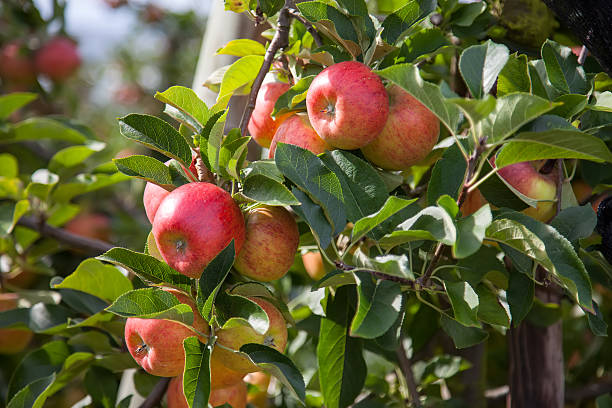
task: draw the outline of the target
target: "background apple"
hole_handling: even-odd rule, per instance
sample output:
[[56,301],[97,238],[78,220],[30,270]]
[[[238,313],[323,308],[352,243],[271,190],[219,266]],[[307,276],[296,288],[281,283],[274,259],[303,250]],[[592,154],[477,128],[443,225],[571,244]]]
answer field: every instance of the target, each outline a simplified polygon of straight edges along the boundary
[[285,275],[291,266],[299,243],[299,231],[294,218],[284,207],[262,206],[250,211],[246,217],[246,236],[245,241],[234,265],[235,269],[243,275],[255,280],[267,282],[280,278]]
[[248,130],[250,134],[257,143],[263,147],[270,147],[272,139],[278,127],[291,113],[284,114],[274,118],[270,115],[274,111],[274,106],[279,97],[290,88],[289,84],[282,82],[265,82],[261,87],[256,99],[255,107],[252,113],[248,126]]
[[[216,389],[212,389],[208,401],[211,406],[216,407],[226,403],[230,405],[234,408],[245,408],[247,401],[247,391],[246,384],[241,381],[233,385],[225,388]],[[183,377],[181,375],[172,379],[168,385],[167,394],[167,404],[168,408],[187,408],[189,407],[183,391]]]
[[27,86],[32,85],[36,78],[35,66],[33,60],[28,54],[28,52],[21,42],[17,41],[6,43],[0,50],[0,78],[9,83],[18,84]]
[[332,147],[319,136],[311,125],[307,115],[304,112],[292,115],[286,119],[278,128],[271,143],[269,153],[269,158],[273,158],[275,153],[277,143],[285,143],[299,146],[310,151],[315,154],[320,154],[327,150],[332,150]]
[[250,385],[247,390],[248,391],[247,398],[247,403],[252,405],[256,408],[267,408],[269,405],[268,393],[267,392],[271,379],[270,375],[263,372],[255,372],[247,374],[244,381]]
[[326,68],[315,77],[308,90],[306,101],[309,119],[313,127],[322,139],[334,147],[344,149],[356,149],[365,146],[376,138],[385,125],[389,111],[389,104],[387,94],[381,79],[364,64],[354,61],[348,61],[335,64]]
[[50,40],[39,49],[35,57],[35,63],[37,71],[45,75],[54,81],[60,82],[68,78],[77,70],[81,63],[81,60],[75,43],[68,38],[59,36]]
[[301,255],[304,266],[307,273],[312,279],[317,281],[321,279],[326,273],[325,267],[323,261],[323,259],[319,251],[309,251],[305,252]]
[[186,184],[177,188],[167,195],[160,205],[155,216],[152,229],[159,251],[167,263],[176,270],[192,278],[199,278],[205,267],[212,259],[234,239],[236,254],[240,251],[245,238],[245,230],[244,219],[240,209],[229,193],[217,186],[209,183],[195,182]]
[[[33,332],[28,329],[22,328],[7,328],[3,329],[0,329],[0,354],[12,354],[21,352],[28,346],[33,336]],[[0,293],[0,312],[11,310],[17,308],[19,296],[15,293]]]
[[72,233],[77,235],[109,242],[112,230],[110,218],[106,214],[98,213],[82,212],[76,216],[65,225],[64,229]]
[[463,217],[466,217],[474,213],[487,203],[487,201],[482,194],[479,189],[476,189],[468,193],[465,199],[460,208]]
[[387,90],[389,99],[389,112],[387,121],[383,129],[373,141],[361,149],[367,159],[379,167],[388,170],[405,170],[425,158],[432,150],[438,139],[440,123],[437,117],[421,103],[397,85],[393,85]]

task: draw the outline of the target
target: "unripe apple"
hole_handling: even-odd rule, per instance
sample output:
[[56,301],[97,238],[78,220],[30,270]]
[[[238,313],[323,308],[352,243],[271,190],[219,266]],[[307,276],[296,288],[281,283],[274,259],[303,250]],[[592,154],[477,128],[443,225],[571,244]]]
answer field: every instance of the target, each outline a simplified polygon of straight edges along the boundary
[[152,230],[158,248],[166,263],[179,272],[193,278],[199,278],[207,264],[234,239],[236,255],[241,250],[245,237],[245,230],[244,219],[240,209],[229,193],[217,186],[209,183],[195,182],[180,186],[167,195],[160,205],[155,216]]
[[283,122],[278,128],[271,143],[269,153],[269,158],[273,158],[275,153],[277,144],[282,143],[296,145],[310,151],[315,154],[320,154],[327,150],[332,150],[332,147],[322,139],[319,136],[310,124],[308,117],[305,113],[298,113],[291,116],[283,121]]
[[[245,408],[247,400],[247,390],[246,385],[241,381],[233,385],[225,388],[215,389],[211,389],[208,403],[215,408],[226,403],[231,405],[234,408]],[[183,378],[181,374],[180,376],[173,378],[168,385],[167,394],[167,404],[168,408],[188,408],[188,404],[183,389]]]
[[[263,334],[256,332],[252,327],[244,325],[235,326],[227,329],[222,329],[217,332],[217,343],[228,348],[238,351],[243,344],[252,343],[262,344],[274,348],[280,352],[283,352],[287,342],[287,332],[286,323],[281,313],[269,302],[260,298],[254,297],[249,297],[250,300],[258,304],[266,313],[269,319],[269,328],[267,332]],[[247,358],[218,346],[213,349],[213,357],[218,359],[227,367],[237,372],[245,374],[250,372],[254,372],[260,369]]]
[[291,113],[284,114],[274,118],[271,115],[274,109],[275,104],[280,96],[290,88],[289,84],[282,82],[265,82],[261,87],[257,96],[255,106],[248,124],[248,131],[253,138],[260,146],[268,148],[276,131],[279,126]]
[[[144,370],[153,375],[165,377],[171,377],[179,375],[183,372],[185,355],[183,345],[183,339],[197,335],[192,330],[174,321],[159,319],[128,318],[125,327],[125,339],[127,347],[131,355]],[[181,303],[187,304],[192,308],[194,316],[193,327],[204,334],[209,334],[209,326],[199,313],[193,300],[183,293],[175,289],[165,288],[163,289],[173,294]],[[201,342],[207,342],[206,338],[200,337]]]
[[76,44],[71,40],[65,37],[55,37],[42,46],[36,54],[35,59],[36,70],[45,75],[54,81],[59,82],[68,78],[77,70],[81,63],[81,59],[78,52]]
[[360,148],[373,141],[382,130],[386,123],[389,111],[389,103],[386,91],[380,78],[365,65],[355,61],[348,61],[332,65],[320,72],[313,80],[308,90],[306,101],[309,119],[313,127],[322,139],[334,147],[344,149],[355,149]]
[[314,280],[318,281],[325,276],[326,272],[322,257],[319,251],[309,251],[302,254],[302,259],[304,266],[305,270],[310,277]]
[[548,201],[538,202],[536,208],[530,207],[523,211],[526,214],[545,223],[554,217],[556,209],[556,202],[555,202],[557,190],[555,181],[552,175],[540,173],[538,166],[542,164],[538,160],[531,162],[520,162],[504,167],[498,171],[498,175],[521,193],[530,198],[538,200],[552,200]]
[[25,49],[19,41],[14,41],[4,45],[0,50],[0,78],[9,83],[29,86],[35,81],[36,77],[34,63],[31,57],[27,55],[27,53]]
[[[34,334],[29,329],[21,328],[7,328],[5,329],[0,329],[0,354],[14,354],[23,351],[28,346]],[[17,308],[19,296],[14,293],[0,293],[0,312],[11,310]]]
[[386,170],[405,170],[425,158],[432,150],[438,139],[440,123],[437,117],[414,97],[397,85],[393,85],[388,89],[389,103],[389,114],[384,128],[373,141],[361,149],[365,157],[377,166]]
[[243,275],[255,280],[266,282],[278,279],[285,275],[291,266],[299,243],[299,233],[297,225],[292,215],[284,207],[262,206],[251,210],[246,217],[246,236],[244,244],[234,264],[234,268]]

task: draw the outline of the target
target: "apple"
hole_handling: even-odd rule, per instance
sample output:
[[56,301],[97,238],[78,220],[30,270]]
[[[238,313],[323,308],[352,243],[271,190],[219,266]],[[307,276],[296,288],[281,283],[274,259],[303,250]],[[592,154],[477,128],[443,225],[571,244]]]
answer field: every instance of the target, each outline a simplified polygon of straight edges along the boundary
[[[261,344],[272,347],[281,352],[283,352],[287,342],[287,332],[286,323],[281,313],[269,302],[261,298],[253,297],[249,297],[250,300],[258,304],[266,313],[269,319],[269,328],[267,332],[263,334],[256,332],[252,327],[244,325],[240,325],[225,329],[222,329],[217,332],[217,343],[228,348],[238,351],[242,345],[249,343],[254,343]],[[224,365],[234,371],[245,374],[261,370],[247,358],[224,348],[218,346],[213,349],[213,357],[218,359]]]
[[370,162],[385,170],[404,170],[424,159],[432,150],[438,139],[440,123],[437,117],[427,108],[407,92],[397,85],[393,85],[387,90],[389,99],[389,113],[385,126],[372,142],[361,148],[364,155]]
[[[226,403],[231,405],[234,408],[245,408],[247,401],[247,390],[246,385],[241,381],[228,387],[217,389],[212,389],[208,401],[211,406],[216,407]],[[173,378],[168,385],[167,394],[167,404],[168,408],[189,408],[183,389],[183,378],[181,374],[180,376]]]
[[[183,372],[185,355],[183,345],[183,339],[196,335],[196,333],[180,323],[168,320],[156,319],[128,318],[125,327],[125,339],[128,350],[137,363],[146,371],[153,375],[165,377],[177,376]],[[193,327],[204,334],[209,334],[209,326],[199,313],[193,300],[185,294],[175,289],[165,288],[163,289],[173,294],[181,303],[187,304],[192,308],[194,315]],[[207,338],[201,337],[201,342],[206,342]]]
[[479,189],[475,189],[467,194],[465,199],[460,208],[463,217],[466,217],[476,212],[487,203],[487,201],[482,194]]
[[269,158],[273,158],[275,153],[276,147],[278,143],[285,143],[299,146],[310,151],[315,154],[320,154],[327,150],[332,150],[332,147],[319,136],[310,123],[307,114],[303,113],[298,113],[291,116],[283,121],[283,122],[278,128],[271,143],[269,153]]
[[107,215],[99,213],[89,213],[85,212],[79,214],[69,221],[64,227],[65,230],[74,234],[85,237],[109,242],[112,230],[111,227],[111,220]]
[[530,207],[522,212],[534,218],[543,222],[547,222],[554,217],[556,210],[556,196],[557,190],[555,180],[553,176],[549,174],[545,174],[540,171],[545,161],[535,161],[531,162],[520,162],[502,168],[498,171],[498,175],[519,192],[530,198],[538,200],[549,200],[538,202],[536,208]]
[[221,360],[213,353],[210,360],[211,384],[211,389],[218,389],[227,387],[235,384],[241,382],[245,376],[245,373],[236,372],[225,366]]
[[234,268],[243,275],[258,281],[267,282],[278,279],[285,275],[293,263],[295,253],[299,243],[299,231],[294,218],[284,207],[270,206],[261,206],[250,211],[246,217],[246,237],[242,248],[234,264]]
[[159,251],[168,265],[183,274],[192,278],[199,278],[208,263],[233,240],[237,256],[245,239],[245,228],[244,219],[240,209],[229,193],[217,186],[209,183],[199,182],[184,184],[171,192],[163,199],[158,208],[154,219],[152,231]]
[[77,70],[81,63],[81,59],[78,52],[76,44],[71,40],[65,37],[59,36],[50,40],[39,49],[35,57],[35,65],[38,72],[45,75],[55,82],[60,82],[68,78]]
[[314,280],[318,281],[325,276],[326,272],[322,257],[319,251],[309,251],[305,252],[301,255],[304,267],[308,275]]
[[257,96],[255,106],[248,124],[248,131],[255,141],[261,146],[266,148],[270,147],[272,139],[278,127],[290,114],[284,114],[274,118],[271,115],[274,109],[275,104],[280,96],[290,88],[289,84],[282,82],[265,82],[261,87]]
[[380,78],[365,65],[356,61],[348,61],[332,65],[326,68],[315,77],[308,90],[306,101],[308,115],[313,127],[322,139],[334,147],[344,149],[358,149],[372,142],[383,129],[387,120],[389,109],[389,102],[385,88]]
[[247,374],[244,381],[252,386],[248,388],[247,403],[252,405],[256,408],[267,408],[269,404],[268,396],[267,392],[271,379],[270,375],[263,372],[255,372]]
[[[0,330],[0,354],[14,354],[23,351],[28,346],[34,334],[29,329],[21,328],[4,328]],[[17,308],[19,296],[14,293],[0,293],[0,312],[11,310]]]
[[9,83],[21,85],[31,85],[36,79],[36,74],[33,60],[27,54],[26,50],[19,41],[15,41],[5,44],[0,50],[0,78]]

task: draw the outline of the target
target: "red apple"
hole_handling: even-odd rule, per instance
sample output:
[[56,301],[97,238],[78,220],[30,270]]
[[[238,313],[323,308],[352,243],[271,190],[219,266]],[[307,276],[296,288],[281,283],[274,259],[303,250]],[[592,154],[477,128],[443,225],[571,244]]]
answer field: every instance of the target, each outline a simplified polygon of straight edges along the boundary
[[278,127],[290,114],[290,113],[273,118],[271,115],[278,98],[290,88],[289,84],[282,82],[267,82],[262,85],[256,99],[255,107],[252,113],[248,126],[249,133],[260,146],[268,148]]
[[67,231],[77,235],[109,242],[111,233],[112,231],[110,218],[106,215],[99,213],[86,213],[80,213],[67,223],[64,228]]
[[275,133],[270,146],[269,154],[269,158],[273,158],[276,150],[277,143],[285,143],[299,146],[310,151],[315,154],[319,154],[332,149],[332,147],[322,139],[319,136],[310,124],[308,117],[305,113],[295,114],[284,120]]
[[555,181],[552,175],[540,173],[540,168],[543,162],[537,161],[531,162],[520,162],[504,167],[498,171],[499,175],[514,188],[526,196],[538,200],[547,200],[538,203],[536,208],[530,207],[523,211],[526,214],[545,223],[554,217],[556,209],[556,194],[557,190]]
[[382,130],[386,123],[389,111],[389,102],[382,80],[367,66],[357,61],[348,61],[329,66],[317,75],[310,85],[306,100],[308,115],[313,127],[322,139],[334,147],[344,149],[355,149],[360,148],[373,141]]
[[396,84],[388,89],[389,103],[389,113],[387,121],[383,129],[373,141],[361,149],[367,159],[379,167],[388,170],[405,170],[425,158],[432,150],[438,139],[440,124],[436,116],[416,99]]
[[[269,328],[267,332],[263,334],[256,332],[252,327],[240,325],[225,329],[220,330],[216,333],[218,337],[217,343],[228,348],[235,350],[239,350],[242,345],[249,343],[257,343],[272,347],[281,352],[283,352],[287,342],[287,332],[286,323],[281,313],[269,302],[260,298],[254,297],[249,297],[250,300],[258,304],[266,313],[269,319]],[[221,347],[218,346],[213,349],[213,357],[218,359],[222,364],[234,371],[245,374],[252,372],[259,371],[258,367],[245,357]]]
[[475,189],[467,194],[465,199],[460,208],[463,217],[466,217],[476,212],[487,203],[487,201],[479,190]]
[[307,273],[312,279],[317,281],[324,277],[326,273],[322,257],[319,251],[310,251],[302,254],[302,259],[305,269]]
[[211,357],[210,363],[211,381],[211,389],[216,389],[225,388],[236,384],[242,381],[245,376],[245,373],[240,373],[230,369],[225,366],[217,357],[214,352]]
[[81,63],[81,59],[78,52],[76,44],[71,40],[65,37],[55,37],[42,46],[38,51],[35,57],[35,61],[36,69],[41,73],[45,75],[54,81],[60,82],[68,78],[77,70]]
[[245,237],[245,230],[244,219],[240,209],[229,193],[213,184],[200,182],[194,182],[178,187],[165,197],[159,206],[154,219],[152,231],[158,248],[166,263],[181,273],[193,278],[199,278],[207,264],[234,239],[236,255],[241,250]]
[[[246,408],[247,392],[246,384],[241,381],[229,387],[218,389],[212,389],[208,401],[211,406],[216,407],[226,403],[231,405],[234,408]],[[167,390],[167,404],[168,408],[188,408],[188,404],[183,391],[183,378],[182,375],[171,380]]]
[[278,279],[285,275],[292,265],[299,241],[299,232],[294,217],[283,207],[264,206],[253,209],[248,213],[246,221],[246,236],[244,244],[233,267],[243,275],[255,280],[266,282]]
[[[34,334],[29,329],[21,328],[6,328],[4,329],[0,329],[0,354],[14,354],[23,351],[28,346]],[[19,296],[14,293],[0,293],[0,312],[11,310],[17,308]]]
[[[170,320],[154,319],[128,318],[125,327],[125,339],[127,347],[131,355],[144,370],[153,375],[165,377],[177,376],[183,372],[185,355],[183,345],[183,339],[196,335],[193,331],[179,323]],[[175,289],[165,288],[163,289],[171,293],[182,303],[188,304],[192,308],[194,315],[193,327],[204,334],[209,334],[209,326],[199,313],[193,300],[183,293]],[[201,341],[205,343],[208,339],[201,337]]]
[[0,50],[0,78],[1,78],[8,83],[19,85],[30,85],[35,81],[36,77],[35,69],[33,60],[28,54],[26,50],[19,41],[13,41],[3,46]]

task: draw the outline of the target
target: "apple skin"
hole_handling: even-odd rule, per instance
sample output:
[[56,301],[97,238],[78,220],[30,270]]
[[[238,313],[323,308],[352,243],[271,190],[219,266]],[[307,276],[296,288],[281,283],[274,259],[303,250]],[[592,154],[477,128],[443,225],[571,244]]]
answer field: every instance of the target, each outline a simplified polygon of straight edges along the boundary
[[466,217],[474,213],[487,203],[487,201],[482,194],[479,189],[475,189],[467,194],[465,199],[460,208],[463,217]]
[[244,379],[245,382],[254,386],[252,389],[248,389],[247,402],[257,408],[268,408],[269,404],[268,396],[267,392],[271,379],[270,375],[263,372],[254,372],[248,374]]
[[[234,408],[245,408],[247,401],[247,386],[241,381],[233,385],[225,388],[216,389],[212,389],[209,398],[209,404],[214,407],[228,403]],[[180,376],[173,378],[168,385],[167,394],[167,404],[168,408],[188,408],[188,404],[183,391],[183,378],[181,374]]]
[[217,357],[215,353],[213,353],[210,360],[211,384],[211,389],[216,389],[225,388],[236,384],[242,381],[245,376],[245,373],[240,373],[230,369],[223,364]]
[[152,225],[158,209],[161,203],[166,197],[169,193],[171,192],[151,182],[147,182],[144,190],[143,197],[143,202],[145,210],[146,216]]
[[[192,330],[174,321],[159,319],[128,318],[125,327],[125,339],[127,347],[134,360],[150,374],[165,377],[171,377],[179,375],[183,372],[185,355],[183,345],[183,339],[196,335]],[[204,334],[209,334],[209,326],[199,313],[193,300],[183,293],[177,290],[169,288],[163,288],[167,292],[171,293],[182,303],[187,304],[192,308],[194,315],[193,327]],[[199,341],[206,342],[207,338],[201,337]]]
[[[23,351],[29,344],[33,336],[33,332],[28,329],[22,328],[8,328],[4,329],[0,329],[0,354],[14,354]],[[14,293],[0,293],[0,312],[11,310],[17,308],[19,296]]]
[[393,85],[387,90],[389,98],[389,113],[387,121],[383,129],[373,141],[361,149],[366,158],[380,168],[387,170],[404,170],[424,159],[432,150],[438,139],[440,128],[440,123],[437,117],[427,108],[407,92],[397,85]]
[[285,92],[290,89],[290,85],[283,82],[267,82],[262,85],[256,99],[255,106],[248,124],[248,131],[255,141],[262,147],[269,148],[274,135],[279,126],[290,114],[286,114],[273,118],[271,114],[278,99]]
[[[258,304],[265,311],[268,316],[270,324],[268,331],[262,334],[257,333],[254,329],[249,326],[237,326],[226,329],[222,329],[217,332],[217,342],[222,345],[230,348],[234,350],[239,350],[242,345],[249,343],[254,343],[261,344],[272,347],[282,353],[284,351],[287,341],[287,332],[286,323],[281,313],[269,302],[261,298],[253,297],[249,297],[250,300]],[[246,358],[242,356],[220,347],[215,347],[212,356],[222,362],[223,365],[237,372],[245,374],[261,370]]]
[[159,251],[168,265],[183,274],[192,278],[199,278],[208,263],[233,240],[237,256],[245,240],[245,227],[243,215],[239,207],[229,193],[217,186],[209,183],[195,182],[180,186],[167,195],[160,205],[155,216],[152,230]]
[[258,281],[267,282],[278,279],[285,275],[293,263],[295,253],[299,243],[299,233],[297,225],[292,215],[283,207],[269,206],[262,206],[251,210],[246,217],[246,237],[242,248],[234,264],[234,268],[243,275]]
[[67,223],[64,228],[67,231],[77,235],[109,242],[112,230],[111,227],[111,221],[108,216],[100,213],[81,213],[76,216]]
[[0,50],[0,78],[2,78],[6,81],[15,84],[28,86],[34,83],[36,76],[35,68],[33,60],[22,51],[23,48],[21,43],[17,41],[6,43]]
[[296,145],[310,151],[315,154],[320,154],[327,150],[332,150],[332,147],[321,138],[314,129],[311,124],[308,117],[305,113],[298,113],[291,116],[283,121],[283,122],[278,128],[271,143],[269,153],[269,158],[273,158],[275,153],[277,144],[282,143]]
[[314,280],[317,281],[325,276],[326,272],[322,257],[319,251],[309,251],[302,254],[302,259],[306,273]]
[[549,175],[540,173],[536,167],[540,162],[520,162],[502,168],[498,171],[498,175],[508,182],[512,186],[517,190],[528,197],[539,200],[554,200],[551,202],[538,202],[536,208],[530,207],[522,212],[542,222],[548,222],[554,217],[556,209],[556,184],[554,178]]
[[386,91],[380,78],[365,65],[355,61],[348,61],[332,65],[320,72],[314,79],[309,88],[306,100],[308,115],[313,127],[322,139],[334,147],[344,149],[358,149],[373,141],[382,130],[386,123],[389,111],[389,103]]
[[35,55],[35,64],[37,71],[45,75],[54,81],[59,82],[63,81],[70,77],[77,70],[81,63],[81,59],[78,52],[76,44],[71,40],[65,37],[60,36],[52,39],[42,46]]

